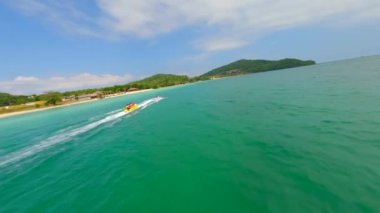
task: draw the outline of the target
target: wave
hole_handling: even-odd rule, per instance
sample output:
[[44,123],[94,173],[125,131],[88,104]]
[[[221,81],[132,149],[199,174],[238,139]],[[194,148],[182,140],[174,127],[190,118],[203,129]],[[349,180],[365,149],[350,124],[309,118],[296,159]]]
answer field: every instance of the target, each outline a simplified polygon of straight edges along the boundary
[[[70,141],[70,140],[79,135],[89,131],[101,125],[115,120],[124,116],[129,113],[119,110],[114,110],[114,111],[107,113],[105,118],[99,120],[77,128],[70,130],[60,131],[55,135],[46,139],[39,143],[15,152],[9,154],[0,159],[0,167],[2,167],[29,157],[34,155],[42,151],[55,145]],[[161,97],[158,97],[146,100],[137,105],[139,106],[136,111],[142,110],[151,105],[158,102],[164,98]]]

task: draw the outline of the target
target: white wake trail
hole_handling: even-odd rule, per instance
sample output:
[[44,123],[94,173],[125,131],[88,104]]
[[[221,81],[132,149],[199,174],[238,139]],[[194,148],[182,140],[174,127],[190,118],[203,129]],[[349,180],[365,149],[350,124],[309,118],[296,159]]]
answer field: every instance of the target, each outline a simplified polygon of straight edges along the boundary
[[[13,163],[34,155],[46,149],[58,144],[69,141],[75,137],[81,134],[89,131],[101,125],[115,120],[127,114],[123,111],[113,114],[109,115],[102,119],[86,125],[81,127],[66,131],[53,136],[37,144],[9,154],[0,159],[0,167]],[[164,98],[160,97],[156,97],[142,102],[142,103],[138,104],[138,110],[144,109],[150,105],[158,102]]]
[[157,97],[150,99],[143,102],[139,104],[138,103],[139,109],[143,109],[147,107],[152,104],[156,103],[162,100],[163,99],[165,98],[162,97]]
[[106,115],[108,115],[113,114],[117,112],[120,112],[124,109],[116,109],[118,110],[114,110],[112,111],[107,113]]

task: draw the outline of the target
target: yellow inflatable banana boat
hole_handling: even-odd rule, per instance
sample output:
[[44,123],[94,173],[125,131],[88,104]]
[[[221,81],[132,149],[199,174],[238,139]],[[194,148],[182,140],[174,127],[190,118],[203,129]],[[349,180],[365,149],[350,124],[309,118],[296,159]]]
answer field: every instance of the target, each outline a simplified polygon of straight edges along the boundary
[[129,113],[137,109],[138,109],[138,105],[134,103],[131,103],[129,104],[124,108],[124,112]]

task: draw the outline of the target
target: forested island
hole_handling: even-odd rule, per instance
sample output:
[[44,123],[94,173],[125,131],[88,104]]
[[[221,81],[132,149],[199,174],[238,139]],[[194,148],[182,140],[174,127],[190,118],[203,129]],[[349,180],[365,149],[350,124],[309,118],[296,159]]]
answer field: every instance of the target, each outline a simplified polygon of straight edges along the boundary
[[13,95],[6,93],[0,93],[0,114],[3,113],[26,110],[54,105],[71,103],[91,99],[103,98],[111,95],[147,89],[154,89],[182,84],[213,79],[223,77],[276,70],[316,64],[315,61],[309,60],[288,59],[274,60],[252,60],[242,59],[209,71],[202,75],[194,77],[189,77],[185,75],[163,74],[157,74],[147,78],[122,85],[118,85],[101,88],[94,88],[72,91],[61,92],[53,91],[47,92],[43,94],[27,95]]

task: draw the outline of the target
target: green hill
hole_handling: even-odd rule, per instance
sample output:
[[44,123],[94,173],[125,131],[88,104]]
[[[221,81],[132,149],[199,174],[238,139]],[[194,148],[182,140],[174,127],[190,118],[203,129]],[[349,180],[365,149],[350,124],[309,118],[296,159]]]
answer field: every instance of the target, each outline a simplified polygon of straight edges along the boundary
[[221,76],[219,77],[227,76],[243,74],[261,72],[276,70],[295,67],[311,65],[315,64],[315,61],[309,60],[304,61],[304,60],[286,58],[281,60],[251,60],[243,59],[218,68],[212,70],[202,75],[203,76]]
[[189,77],[184,75],[163,74],[157,74],[150,77],[146,78],[145,79],[129,83],[125,86],[141,89],[156,88],[170,86],[181,84],[183,84],[189,82]]

